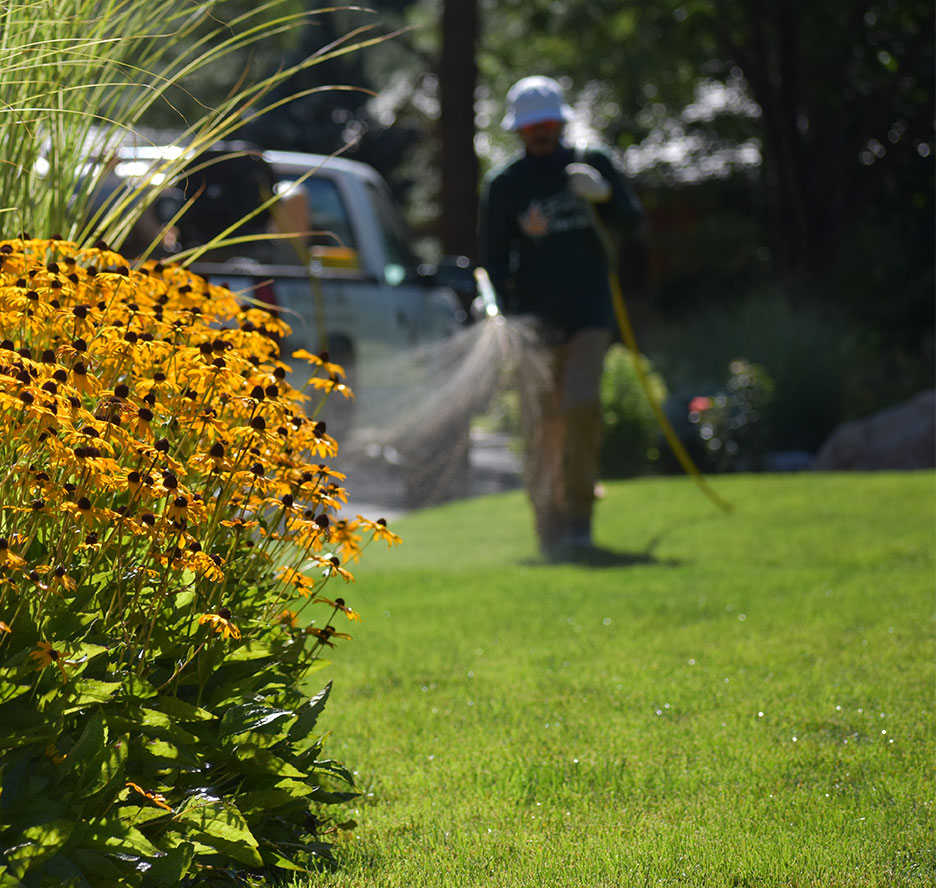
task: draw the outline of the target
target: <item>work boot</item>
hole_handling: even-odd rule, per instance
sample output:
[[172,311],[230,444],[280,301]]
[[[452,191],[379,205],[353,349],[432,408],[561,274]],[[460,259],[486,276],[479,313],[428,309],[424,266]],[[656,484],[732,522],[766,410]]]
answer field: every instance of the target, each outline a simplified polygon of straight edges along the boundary
[[574,549],[587,549],[592,547],[591,522],[589,518],[574,518],[570,519],[565,533],[562,538],[560,544],[563,548]]

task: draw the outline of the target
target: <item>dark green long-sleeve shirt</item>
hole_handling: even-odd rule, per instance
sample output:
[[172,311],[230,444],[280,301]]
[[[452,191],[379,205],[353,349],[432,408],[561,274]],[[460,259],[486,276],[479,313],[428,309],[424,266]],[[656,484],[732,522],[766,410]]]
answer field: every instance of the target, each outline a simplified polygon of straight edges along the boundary
[[636,229],[643,211],[634,193],[603,151],[590,149],[578,153],[563,144],[555,154],[545,159],[521,155],[485,177],[481,205],[481,258],[506,313],[532,314],[542,319],[556,334],[566,337],[585,327],[611,327],[614,319],[608,280],[608,260],[599,234],[595,231],[586,201],[571,193],[564,167],[571,162],[585,162],[596,168],[613,187],[609,201],[594,205],[602,221],[612,232],[627,234]]

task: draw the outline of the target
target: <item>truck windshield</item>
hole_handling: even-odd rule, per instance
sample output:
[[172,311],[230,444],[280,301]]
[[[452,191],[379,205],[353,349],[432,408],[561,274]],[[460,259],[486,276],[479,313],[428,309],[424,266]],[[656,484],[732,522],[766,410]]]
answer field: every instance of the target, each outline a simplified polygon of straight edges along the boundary
[[344,203],[334,182],[323,177],[311,176],[303,182],[308,204],[308,224],[310,229],[316,232],[310,239],[310,245],[355,248],[356,244],[352,233],[352,229]]

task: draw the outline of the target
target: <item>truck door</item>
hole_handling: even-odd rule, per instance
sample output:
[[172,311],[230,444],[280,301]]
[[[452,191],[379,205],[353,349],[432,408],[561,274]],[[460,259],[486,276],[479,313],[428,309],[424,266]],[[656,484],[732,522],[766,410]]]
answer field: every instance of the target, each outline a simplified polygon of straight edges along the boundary
[[365,186],[368,199],[371,203],[383,248],[384,262],[384,279],[386,298],[392,306],[392,319],[410,346],[416,346],[454,332],[454,310],[448,293],[429,286],[420,280],[417,271],[418,263],[409,247],[405,228],[388,191],[374,181],[368,181]]
[[302,272],[300,278],[294,278],[281,297],[282,281],[277,292],[279,304],[285,309],[284,318],[293,328],[290,346],[316,352],[324,348],[337,352],[334,359],[345,361],[355,359],[369,350],[369,344],[383,337],[387,321],[382,315],[378,283],[373,273],[361,267],[358,239],[345,200],[337,183],[323,170],[299,184],[289,181],[279,182],[277,189],[285,192],[282,202],[286,218],[279,222],[279,228],[309,233],[301,239],[284,240],[279,249],[291,249]]

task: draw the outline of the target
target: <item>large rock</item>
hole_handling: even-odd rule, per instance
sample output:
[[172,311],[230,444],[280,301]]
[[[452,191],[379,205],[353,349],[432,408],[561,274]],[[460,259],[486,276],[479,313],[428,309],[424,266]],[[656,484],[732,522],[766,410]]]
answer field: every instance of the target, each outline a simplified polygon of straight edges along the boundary
[[829,437],[820,450],[813,465],[815,470],[906,470],[935,467],[936,463],[936,390],[927,390],[896,406],[839,426]]

